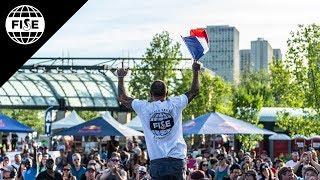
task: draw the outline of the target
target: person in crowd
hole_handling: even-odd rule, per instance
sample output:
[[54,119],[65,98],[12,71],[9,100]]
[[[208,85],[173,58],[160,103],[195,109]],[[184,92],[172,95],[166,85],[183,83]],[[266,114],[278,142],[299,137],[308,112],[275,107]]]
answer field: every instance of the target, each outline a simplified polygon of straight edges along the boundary
[[292,168],[290,167],[285,166],[281,168],[280,169],[278,172],[278,179],[281,180],[296,180],[297,178],[294,174]]
[[215,157],[211,157],[209,163],[210,161],[210,170],[212,178],[213,179],[215,179],[215,170],[217,169],[218,163],[219,162],[217,158]]
[[80,180],[82,175],[85,174],[86,170],[85,168],[81,166],[81,155],[79,153],[75,153],[75,155],[74,153],[72,157],[73,161],[73,166],[71,167],[71,171],[74,176],[75,176],[77,180]]
[[227,163],[226,159],[225,154],[219,154],[217,158],[219,162],[219,164],[216,170],[215,171],[215,180],[223,180],[224,177],[228,176],[228,171],[229,165]]
[[187,167],[189,171],[192,171],[195,163],[196,163],[196,159],[191,155],[193,154],[188,154],[187,156],[187,160],[186,164],[187,162]]
[[3,168],[2,169],[2,179],[5,180],[14,180],[15,176],[15,171],[8,168],[9,167],[5,167]]
[[59,149],[60,154],[56,159],[55,161],[57,170],[61,172],[62,172],[62,169],[65,163],[66,165],[67,161],[67,157],[64,149]]
[[26,170],[25,164],[21,162],[21,163],[17,171],[17,173],[16,180],[23,180],[23,175]]
[[69,164],[65,164],[63,165],[62,174],[62,179],[65,180],[76,180],[76,177],[72,175],[71,170],[71,166]]
[[257,177],[257,173],[254,169],[250,169],[248,170],[244,173],[243,178],[246,180],[257,180],[258,178]]
[[111,156],[107,165],[108,168],[99,175],[97,176],[101,179],[112,179],[121,180],[125,180],[127,179],[127,175],[126,171],[123,170],[120,165],[120,154],[115,152],[114,151]]
[[294,168],[294,166],[298,163],[299,159],[299,153],[297,151],[293,151],[291,154],[291,160],[290,160],[286,162],[286,166],[293,168]]
[[318,176],[319,172],[312,166],[305,166],[303,169],[303,179],[305,180],[309,180],[311,178],[318,178]]
[[189,175],[188,180],[204,180],[208,178],[205,178],[205,173],[203,171],[199,170],[196,170],[194,171]]
[[110,140],[108,141],[107,142],[107,150],[108,154],[107,155],[107,159],[108,159],[110,158],[112,153],[117,151],[119,148],[119,140],[118,142],[115,138],[115,136],[110,136]]
[[15,154],[14,159],[14,161],[11,165],[17,172],[20,166],[21,162],[22,159],[20,154]]
[[223,180],[236,180],[241,177],[242,173],[241,168],[239,164],[232,164],[230,168],[230,171],[229,176],[223,178]]
[[46,161],[49,157],[49,156],[48,154],[44,154],[40,155],[40,152],[38,158],[37,167],[38,173],[40,173],[46,170]]
[[95,166],[89,165],[88,167],[87,165],[86,172],[81,176],[80,180],[95,180],[99,178],[96,178],[97,174]]
[[22,175],[24,180],[34,180],[36,178],[37,174],[37,162],[36,158],[37,159],[36,149],[36,145],[34,142],[32,146],[33,148],[33,157],[32,161],[30,158],[25,159],[22,163],[23,163],[26,169],[23,173]]
[[303,153],[302,154],[302,155],[300,159],[296,165],[294,167],[294,172],[298,177],[302,177],[303,176],[302,172],[303,168],[310,165],[317,169],[317,171],[320,171],[320,166],[317,162],[316,163],[312,157],[312,152],[308,151]]
[[212,179],[211,174],[209,172],[210,168],[209,170],[208,165],[209,165],[207,160],[202,160],[199,164],[199,168],[198,169],[203,171],[204,173],[205,171],[205,177],[209,179]]
[[147,180],[151,179],[150,175],[148,174],[147,169],[145,166],[139,166],[137,170],[139,171],[136,173],[136,175],[135,180]]
[[242,165],[242,161],[244,160],[244,155],[245,155],[243,150],[241,148],[238,152],[238,157],[237,155],[238,160],[238,164]]
[[[97,152],[95,155],[94,153],[93,159],[94,159],[96,164],[95,165],[97,172],[100,172],[104,170],[104,161],[102,160],[101,159],[99,154]],[[90,161],[89,162],[90,164]]]
[[259,180],[274,180],[275,178],[273,173],[271,169],[267,163],[261,163],[259,170],[260,168],[260,175]]
[[46,164],[45,162],[46,169],[42,172],[39,173],[36,179],[37,180],[62,180],[62,178],[61,174],[54,170],[54,160],[52,158],[48,158],[47,160],[46,158]]

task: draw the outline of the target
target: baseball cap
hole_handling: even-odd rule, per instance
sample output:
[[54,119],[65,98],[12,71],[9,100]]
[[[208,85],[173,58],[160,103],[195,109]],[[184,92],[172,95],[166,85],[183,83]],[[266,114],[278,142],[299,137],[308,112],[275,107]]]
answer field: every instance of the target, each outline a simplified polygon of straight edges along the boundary
[[96,171],[96,170],[95,166],[91,165],[90,164],[87,168],[87,170],[92,170]]
[[138,170],[140,171],[138,172],[142,171],[140,172],[145,172],[146,174],[147,170],[145,166],[139,166]]

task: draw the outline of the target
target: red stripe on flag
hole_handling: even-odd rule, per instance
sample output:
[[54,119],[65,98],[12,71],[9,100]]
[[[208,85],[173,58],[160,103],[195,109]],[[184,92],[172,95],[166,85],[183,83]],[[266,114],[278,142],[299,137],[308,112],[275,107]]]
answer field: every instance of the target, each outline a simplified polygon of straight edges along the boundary
[[201,38],[205,38],[208,44],[208,37],[206,32],[205,29],[201,28],[196,28],[198,29],[191,29],[190,32],[190,36],[193,36]]

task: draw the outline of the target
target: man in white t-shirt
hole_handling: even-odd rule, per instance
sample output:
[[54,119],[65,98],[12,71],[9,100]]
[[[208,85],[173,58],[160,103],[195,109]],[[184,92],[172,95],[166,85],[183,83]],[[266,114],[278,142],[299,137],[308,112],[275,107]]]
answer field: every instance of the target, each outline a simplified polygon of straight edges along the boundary
[[292,159],[287,162],[286,161],[286,166],[293,168],[298,162],[299,160],[299,153],[295,151],[296,152],[292,152],[291,157],[292,155]]
[[193,81],[190,90],[183,95],[167,98],[168,93],[166,84],[163,81],[159,80],[153,82],[150,88],[150,93],[151,101],[134,99],[126,95],[124,84],[124,80],[123,80],[127,73],[127,69],[121,68],[117,70],[118,82],[118,98],[122,105],[126,106],[127,108],[132,109],[136,112],[141,121],[147,146],[148,154],[150,158],[150,174],[153,179],[184,179],[186,178],[185,174],[186,166],[185,160],[187,151],[187,147],[183,138],[182,127],[182,111],[192,99],[199,94],[199,85],[200,87],[199,76],[200,64],[195,61],[192,66],[193,72]]

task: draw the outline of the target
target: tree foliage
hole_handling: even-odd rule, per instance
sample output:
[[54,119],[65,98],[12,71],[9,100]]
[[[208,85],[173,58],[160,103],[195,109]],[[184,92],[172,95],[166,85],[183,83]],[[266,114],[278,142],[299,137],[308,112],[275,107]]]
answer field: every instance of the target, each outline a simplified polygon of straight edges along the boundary
[[129,83],[129,88],[132,95],[136,98],[142,99],[146,99],[149,95],[149,89],[153,81],[158,80],[163,80],[168,86],[169,92],[173,92],[175,87],[176,73],[173,69],[178,65],[182,55],[180,51],[180,43],[174,43],[170,37],[168,32],[164,31],[164,32],[155,35],[152,40],[149,49],[148,47],[144,56],[145,59],[139,64],[137,64],[138,68],[134,68],[132,71],[132,77]]
[[78,115],[82,118],[87,121],[88,120],[90,120],[99,116],[99,113],[95,111],[77,111]]
[[[193,117],[196,117],[207,113],[212,112],[218,111],[222,113],[231,114],[231,100],[230,102],[231,96],[231,85],[224,81],[221,77],[217,76],[213,76],[211,72],[207,70],[200,73],[200,90],[199,94],[187,107],[183,112],[183,116],[185,120],[189,120]],[[176,91],[180,94],[187,92],[191,86],[193,75],[191,70],[187,70],[183,72],[181,82],[177,88]]]
[[[291,36],[287,42],[289,49],[287,53],[287,57],[285,62],[287,71],[291,74],[291,80],[289,90],[291,94],[287,94],[288,104],[294,106],[314,109],[317,113],[312,113],[308,115],[299,117],[292,117],[286,112],[279,114],[277,124],[280,128],[285,130],[292,135],[297,134],[302,134],[307,136],[311,134],[319,134],[320,116],[320,50],[320,25],[313,24],[309,25],[299,25],[297,32],[291,32]],[[282,88],[286,90],[287,86]]]
[[[243,120],[258,126],[263,127],[259,123],[258,113],[263,106],[268,106],[272,105],[274,100],[271,89],[269,85],[270,80],[268,74],[262,71],[260,72],[251,72],[242,77],[239,85],[234,89],[232,101],[233,101],[232,106],[233,113],[236,118]],[[259,141],[263,139],[263,135],[238,135],[237,138],[242,143],[242,148],[246,150],[250,150],[256,147]]]
[[4,109],[0,110],[0,111],[3,115],[4,114],[9,117],[17,120],[23,124],[24,124],[30,127],[39,133],[43,133],[44,131],[44,112],[39,110],[33,110],[15,109]]
[[290,71],[292,73],[294,82],[296,83],[299,89],[300,93],[299,95],[305,99],[304,103],[304,107],[308,107],[313,108],[320,114],[320,54],[320,25],[312,24],[310,25],[299,25],[299,29],[295,32],[291,32],[291,36],[287,42],[288,46],[287,61],[287,67]]

